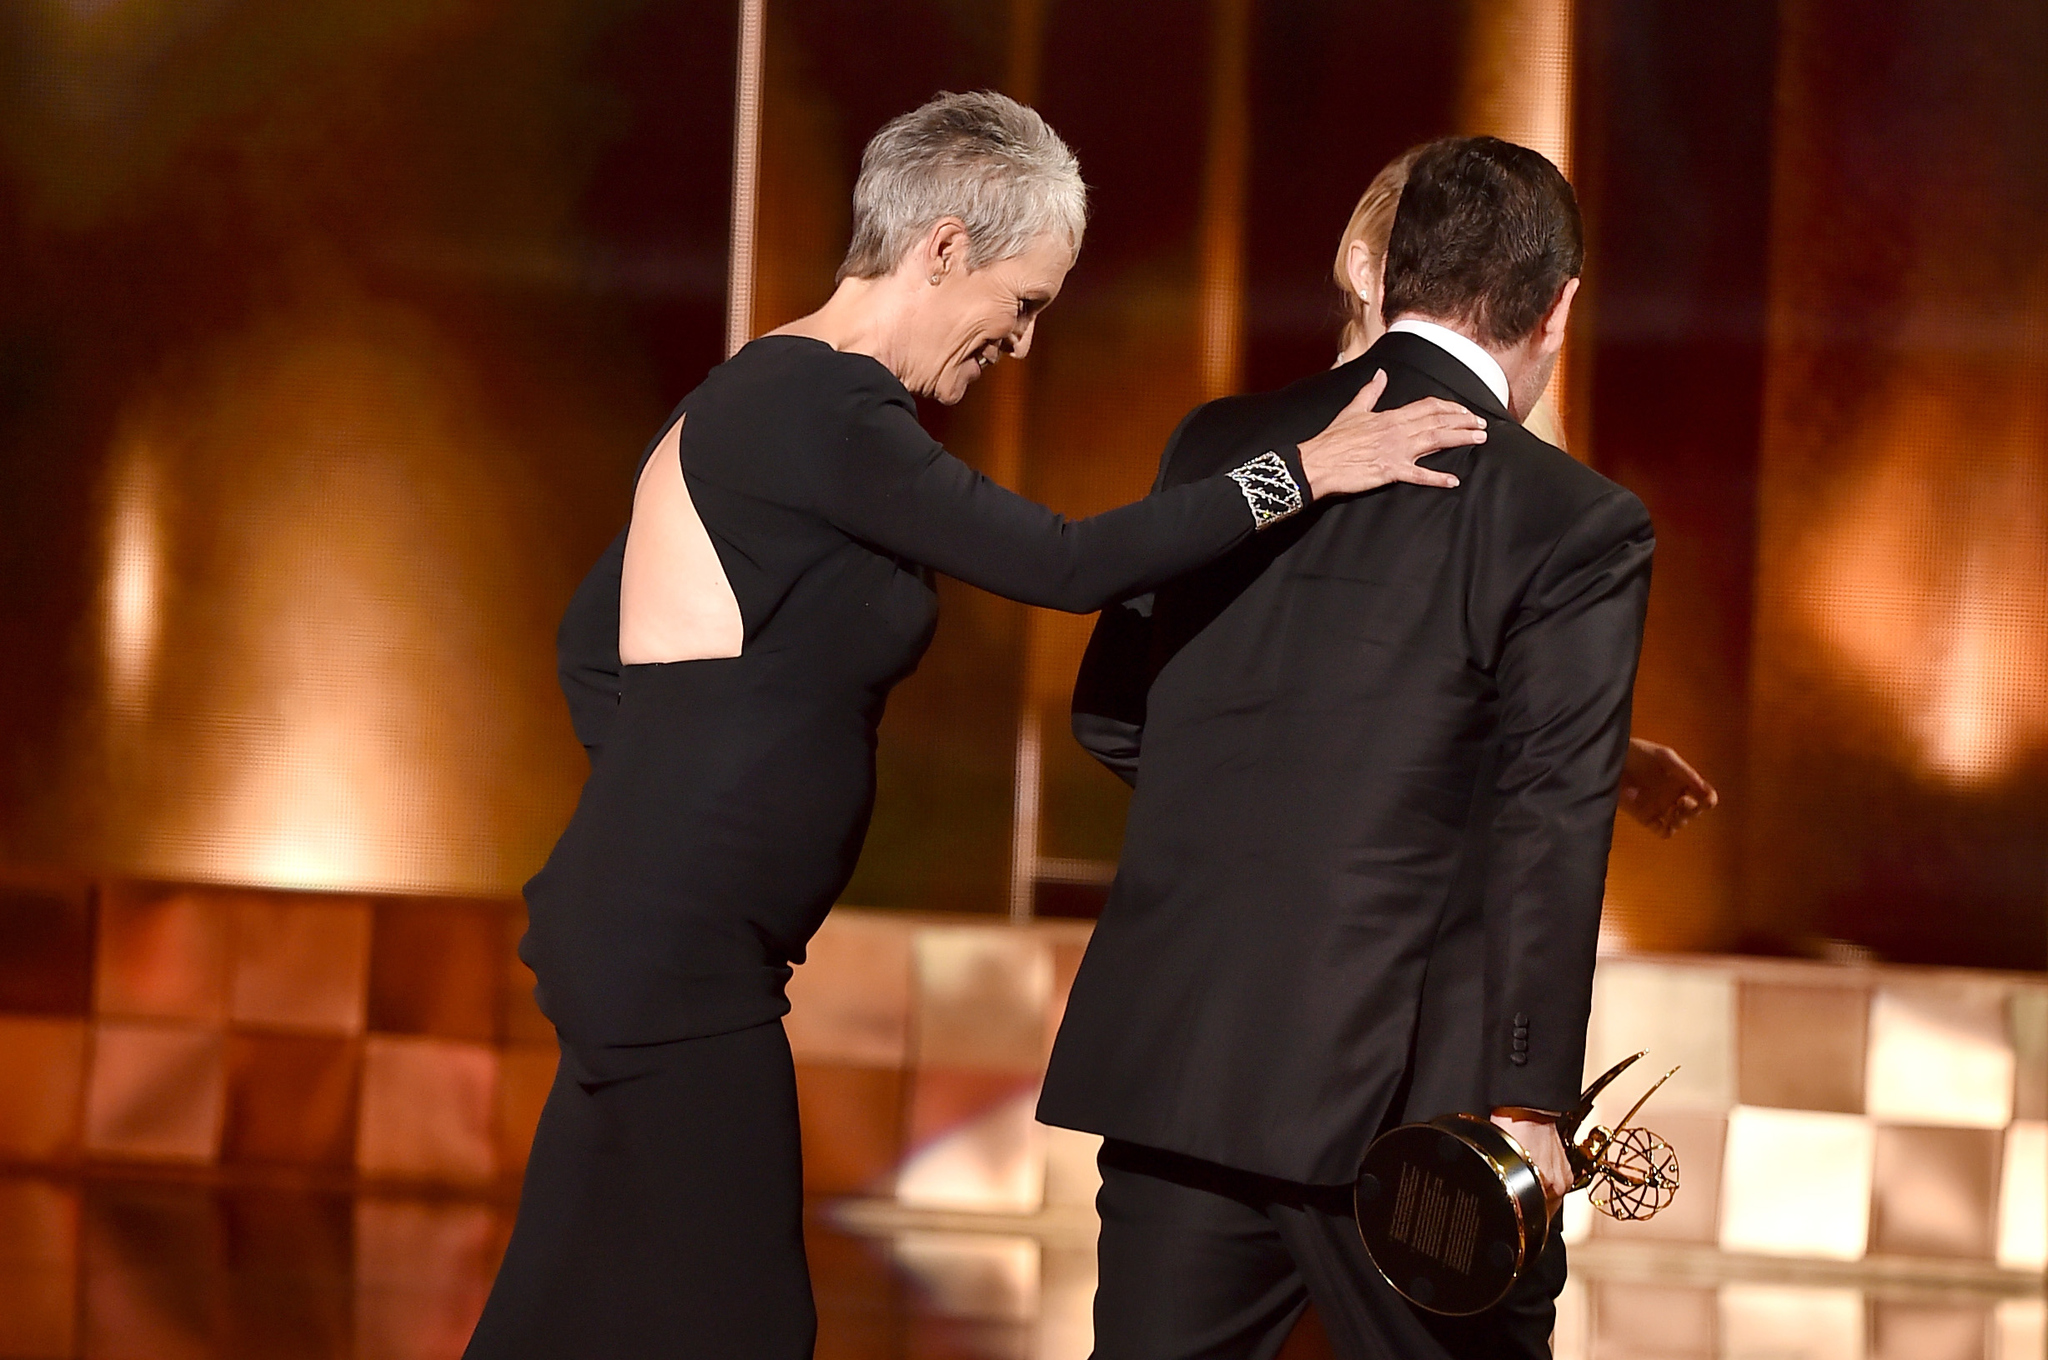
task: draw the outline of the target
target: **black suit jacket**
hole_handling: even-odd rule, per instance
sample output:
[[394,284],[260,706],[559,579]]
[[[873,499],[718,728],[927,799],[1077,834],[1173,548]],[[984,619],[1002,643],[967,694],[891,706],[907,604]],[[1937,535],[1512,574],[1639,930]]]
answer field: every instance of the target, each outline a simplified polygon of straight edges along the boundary
[[1300,1183],[1347,1183],[1373,1134],[1392,1121],[1515,1105],[1562,1111],[1579,1092],[1602,894],[1655,540],[1638,498],[1522,429],[1471,370],[1423,337],[1391,333],[1359,360],[1268,394],[1225,399],[1193,412],[1167,447],[1159,482],[1177,485],[1318,432],[1381,367],[1390,375],[1381,407],[1445,396],[1489,417],[1489,441],[1430,459],[1462,480],[1454,491],[1398,484],[1312,510],[1251,540],[1230,557],[1100,619],[1076,688],[1076,735],[1136,785],[1119,874],[1072,991],[1039,1106],[1041,1119]]

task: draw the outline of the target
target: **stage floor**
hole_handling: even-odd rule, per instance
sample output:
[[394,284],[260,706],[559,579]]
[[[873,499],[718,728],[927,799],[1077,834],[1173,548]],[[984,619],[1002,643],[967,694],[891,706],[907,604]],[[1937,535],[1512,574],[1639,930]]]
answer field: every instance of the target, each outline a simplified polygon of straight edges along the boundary
[[[450,1360],[459,1355],[509,1231],[511,1206],[503,1201],[389,1196],[246,1179],[230,1184],[131,1175],[78,1178],[0,1175],[0,1358],[22,1360]],[[1662,1250],[1593,1242],[1578,1250],[1556,1344],[1562,1360],[2041,1360],[2044,1306],[2039,1285],[1986,1271],[1919,1272],[1734,1258],[1704,1249]],[[1079,1360],[1088,1353],[1093,1221],[1083,1212],[1021,1218],[920,1213],[882,1202],[820,1201],[813,1205],[809,1244],[820,1315],[820,1360]],[[1288,1346],[1287,1357],[1325,1355],[1310,1325]]]

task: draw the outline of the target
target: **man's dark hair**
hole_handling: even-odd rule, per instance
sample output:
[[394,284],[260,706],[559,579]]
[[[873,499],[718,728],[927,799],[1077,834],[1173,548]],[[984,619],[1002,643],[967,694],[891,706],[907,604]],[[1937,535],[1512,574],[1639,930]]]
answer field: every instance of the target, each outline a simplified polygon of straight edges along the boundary
[[1508,347],[1535,331],[1567,282],[1580,274],[1584,260],[1583,226],[1573,190],[1556,167],[1538,152],[1492,137],[1450,137],[1426,145],[1413,163],[1394,218],[1386,257],[1383,318],[1390,323],[1403,312],[1462,322],[1485,344]]

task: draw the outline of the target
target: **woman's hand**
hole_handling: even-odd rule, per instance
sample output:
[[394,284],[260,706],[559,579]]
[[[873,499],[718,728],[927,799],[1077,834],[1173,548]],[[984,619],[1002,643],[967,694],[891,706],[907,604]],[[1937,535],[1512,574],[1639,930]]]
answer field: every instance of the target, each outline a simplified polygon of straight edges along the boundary
[[1450,401],[1429,397],[1382,413],[1373,409],[1388,382],[1383,369],[1367,383],[1321,433],[1298,445],[1312,498],[1367,491],[1394,481],[1446,488],[1458,486],[1456,477],[1416,465],[1419,458],[1441,450],[1485,442],[1486,430],[1483,418]]
[[1633,818],[1668,839],[1702,812],[1718,805],[1718,794],[1712,785],[1671,748],[1631,738],[1620,783],[1620,804]]

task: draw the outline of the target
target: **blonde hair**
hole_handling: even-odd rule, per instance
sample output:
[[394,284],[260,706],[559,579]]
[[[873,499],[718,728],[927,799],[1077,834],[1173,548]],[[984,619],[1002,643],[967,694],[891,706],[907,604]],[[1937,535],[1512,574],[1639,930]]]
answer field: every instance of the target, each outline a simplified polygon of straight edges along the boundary
[[1407,150],[1383,167],[1375,176],[1356,205],[1337,248],[1332,275],[1344,303],[1346,319],[1340,341],[1340,349],[1347,349],[1362,338],[1366,319],[1365,302],[1354,287],[1349,276],[1348,257],[1353,243],[1363,243],[1371,257],[1385,258],[1396,212],[1414,160],[1431,144],[1422,144]]
[[885,125],[866,146],[854,194],[852,241],[837,279],[878,277],[892,272],[919,235],[944,216],[956,216],[964,223],[969,240],[968,267],[975,268],[1023,253],[1041,233],[1056,232],[1078,253],[1087,217],[1087,195],[1075,155],[1035,110],[999,93],[983,91],[963,94],[944,93]]

